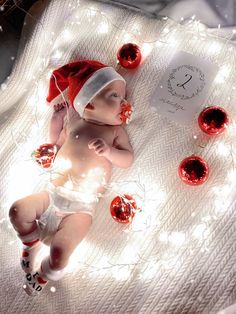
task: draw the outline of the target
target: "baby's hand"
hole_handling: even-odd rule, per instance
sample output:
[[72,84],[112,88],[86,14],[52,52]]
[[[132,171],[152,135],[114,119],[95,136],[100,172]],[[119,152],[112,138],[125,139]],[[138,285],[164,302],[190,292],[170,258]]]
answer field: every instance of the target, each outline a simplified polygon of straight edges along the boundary
[[102,156],[107,157],[110,153],[111,149],[109,145],[101,138],[96,138],[92,140],[88,143],[88,148],[90,149],[94,149],[96,154],[99,156]]
[[53,108],[55,112],[58,112],[67,107],[68,107],[68,103],[66,102],[62,102],[64,103],[59,103],[54,105]]

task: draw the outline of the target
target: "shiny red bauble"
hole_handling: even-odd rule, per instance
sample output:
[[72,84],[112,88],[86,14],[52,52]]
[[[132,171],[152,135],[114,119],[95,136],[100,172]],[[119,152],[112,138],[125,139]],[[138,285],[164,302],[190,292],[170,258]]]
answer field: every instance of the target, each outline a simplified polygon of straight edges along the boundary
[[132,69],[137,67],[140,64],[141,60],[141,51],[139,47],[135,44],[131,43],[126,43],[128,44],[125,44],[119,49],[117,54],[117,58],[121,66],[128,69]]
[[57,148],[56,145],[52,144],[44,144],[42,145],[32,153],[32,156],[33,158],[42,168],[47,169],[51,168],[53,164],[53,162],[57,152]]
[[207,179],[209,175],[209,168],[206,162],[201,157],[192,155],[184,159],[180,164],[178,169],[179,175],[183,182],[190,185],[199,185],[205,182]]
[[130,195],[125,194],[121,196],[116,196],[112,201],[110,207],[110,212],[112,217],[116,222],[123,223],[131,223],[137,209],[137,205],[135,201]]
[[205,108],[200,114],[198,118],[198,122],[200,127],[202,131],[210,135],[216,135],[221,133],[226,129],[228,124],[229,124],[229,118],[225,110],[220,107],[212,106]]

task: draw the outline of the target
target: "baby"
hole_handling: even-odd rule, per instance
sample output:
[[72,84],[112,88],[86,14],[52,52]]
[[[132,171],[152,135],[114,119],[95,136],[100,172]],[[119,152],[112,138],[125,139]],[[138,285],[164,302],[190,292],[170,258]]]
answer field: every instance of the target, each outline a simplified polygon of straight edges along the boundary
[[[131,167],[134,159],[133,152],[127,133],[121,124],[130,118],[131,111],[127,109],[128,104],[125,99],[126,93],[126,82],[114,69],[94,60],[85,60],[68,64],[54,71],[50,80],[49,94],[47,100],[55,104],[50,124],[50,141],[57,146],[57,152],[51,172],[51,179],[45,191],[31,195],[17,201],[11,206],[9,214],[11,222],[23,244],[23,249],[21,261],[21,265],[26,274],[25,290],[30,296],[40,293],[49,280],[58,280],[63,277],[70,255],[86,235],[91,225],[95,207],[110,178],[112,165],[123,168]],[[42,242],[50,245],[50,255],[43,259],[39,268],[35,269],[36,257]],[[57,102],[62,94],[67,95],[71,106],[61,105]]]

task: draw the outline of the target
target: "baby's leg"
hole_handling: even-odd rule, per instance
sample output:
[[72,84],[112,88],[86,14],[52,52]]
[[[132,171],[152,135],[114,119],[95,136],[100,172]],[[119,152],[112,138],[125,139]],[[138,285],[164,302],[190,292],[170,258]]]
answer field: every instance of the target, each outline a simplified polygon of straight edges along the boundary
[[78,245],[84,238],[88,232],[92,222],[92,218],[89,214],[83,213],[77,213],[71,215],[64,218],[59,226],[59,228],[53,239],[51,243],[50,250],[50,265],[53,270],[60,270],[64,268],[68,264],[69,258],[75,249]]
[[41,246],[39,239],[40,231],[37,225],[36,221],[42,214],[46,210],[49,205],[49,197],[47,192],[42,192],[35,194],[31,195],[14,202],[10,209],[9,214],[10,220],[14,228],[17,232],[18,236],[23,242],[23,250],[21,260],[21,265],[23,270],[27,273],[31,272],[33,268],[35,258]]
[[27,278],[27,284],[25,289],[28,294],[34,294],[35,290],[40,292],[47,283],[48,280],[52,280],[55,281],[61,279],[64,275],[64,269],[68,263],[69,258],[74,250],[83,239],[86,235],[88,231],[92,221],[92,217],[88,214],[82,213],[77,213],[68,216],[63,219],[59,226],[59,228],[52,240],[50,248],[50,256],[46,257],[42,262],[40,270],[31,274]]
[[9,213],[10,220],[14,228],[20,236],[26,235],[34,231],[37,227],[36,219],[38,219],[48,207],[50,202],[48,193],[44,191],[43,192],[37,193],[18,200],[12,204]]

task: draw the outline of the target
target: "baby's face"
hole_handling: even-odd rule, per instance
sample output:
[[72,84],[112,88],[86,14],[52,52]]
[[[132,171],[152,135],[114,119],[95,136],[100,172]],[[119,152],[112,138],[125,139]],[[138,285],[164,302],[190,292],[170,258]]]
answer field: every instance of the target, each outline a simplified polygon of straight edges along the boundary
[[122,107],[126,102],[125,98],[126,94],[126,84],[122,81],[114,81],[108,85],[91,100],[90,104],[92,105],[85,109],[83,117],[92,120],[99,122],[103,124],[116,125],[121,125],[122,121],[120,116],[122,109]]

